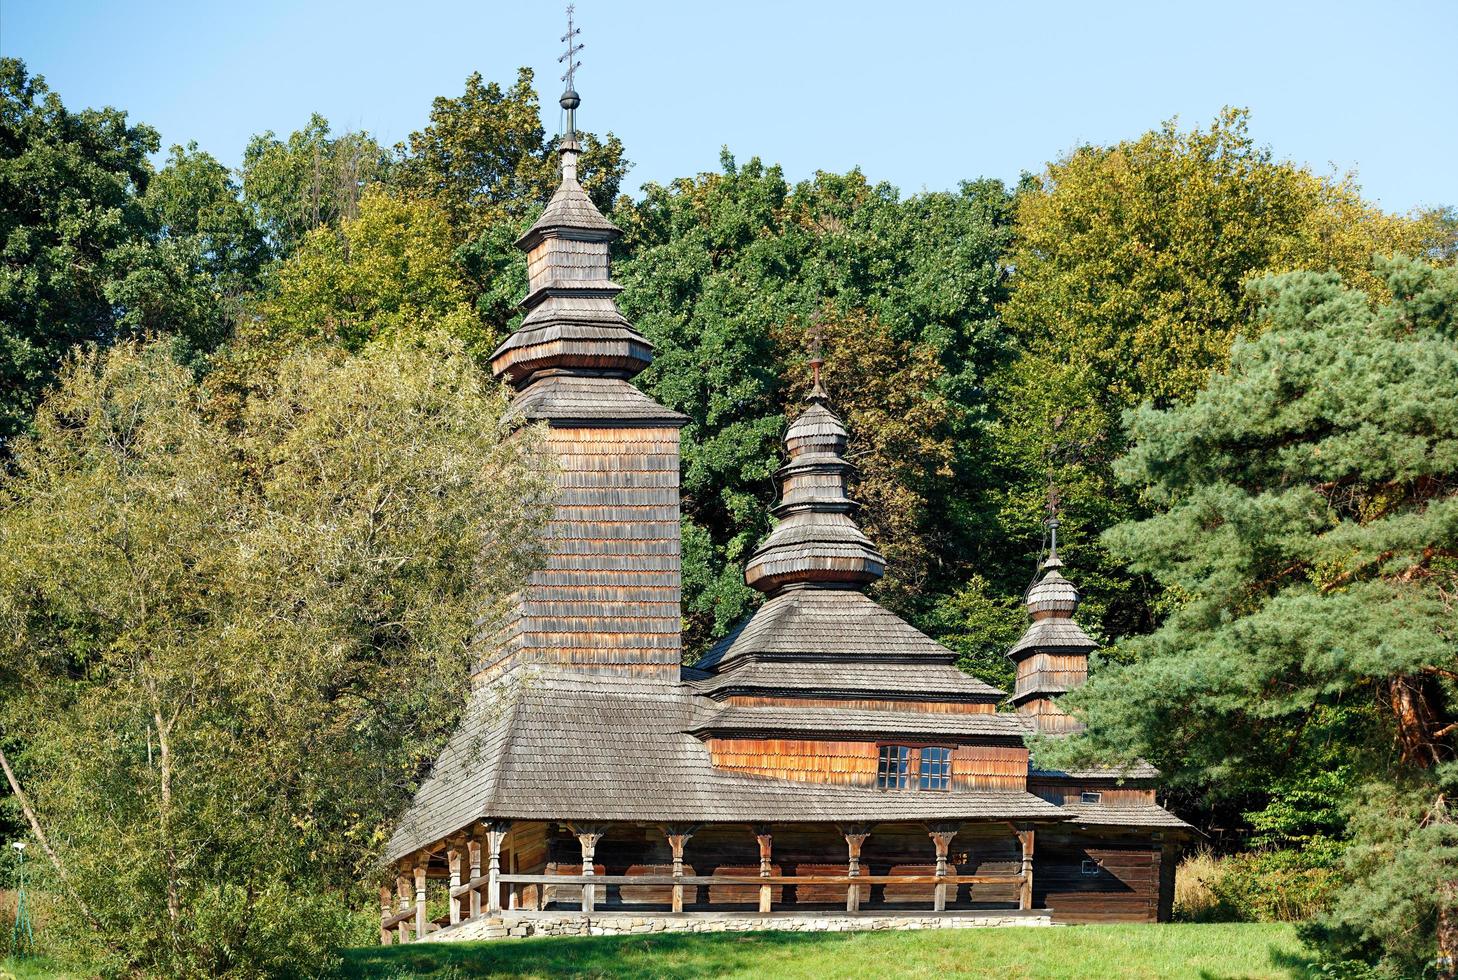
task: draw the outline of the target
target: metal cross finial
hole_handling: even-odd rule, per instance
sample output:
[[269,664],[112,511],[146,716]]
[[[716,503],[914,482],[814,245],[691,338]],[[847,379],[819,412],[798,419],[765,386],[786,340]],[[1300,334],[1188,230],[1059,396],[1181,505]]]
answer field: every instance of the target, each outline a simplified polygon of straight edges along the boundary
[[559,63],[567,63],[567,68],[561,79],[565,82],[567,91],[572,91],[576,68],[581,66],[581,62],[575,60],[576,54],[583,50],[584,45],[576,42],[576,38],[582,31],[574,26],[575,5],[569,4],[567,8],[568,31],[559,39],[567,45],[567,49],[558,59]]
[[1059,510],[1061,502],[1061,497],[1055,483],[1050,479],[1048,490],[1048,499],[1045,507],[1049,515],[1047,523],[1050,533],[1050,546],[1049,559],[1057,559],[1057,531],[1060,524],[1059,517]]
[[824,328],[820,313],[818,311],[812,316],[811,324],[807,332],[809,340],[809,363],[811,367],[813,380],[811,398],[819,397],[824,398],[825,394],[821,384],[821,369],[823,365],[822,348],[824,333]]
[[574,85],[575,72],[582,64],[574,58],[585,47],[575,41],[580,32],[580,28],[574,26],[575,5],[569,4],[567,8],[568,30],[560,39],[567,45],[567,49],[558,59],[559,63],[566,63],[567,67],[565,72],[561,77],[565,84],[565,88],[559,103],[566,112],[565,127],[565,135],[570,138],[575,135],[575,110],[581,102],[575,90]]

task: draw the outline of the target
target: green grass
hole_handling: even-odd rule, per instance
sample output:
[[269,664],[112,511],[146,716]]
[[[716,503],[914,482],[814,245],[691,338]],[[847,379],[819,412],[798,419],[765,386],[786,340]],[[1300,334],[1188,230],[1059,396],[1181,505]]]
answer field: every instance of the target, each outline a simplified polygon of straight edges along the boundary
[[43,957],[9,958],[0,959],[0,980],[80,980],[95,975],[85,970],[77,972],[53,960]]
[[766,977],[782,978],[955,976],[1014,978],[1274,978],[1305,977],[1307,961],[1290,925],[1180,924],[845,933],[777,933],[659,934],[654,936],[557,938],[363,948],[346,951],[345,975],[352,978],[459,980],[478,977],[624,977],[635,978]]

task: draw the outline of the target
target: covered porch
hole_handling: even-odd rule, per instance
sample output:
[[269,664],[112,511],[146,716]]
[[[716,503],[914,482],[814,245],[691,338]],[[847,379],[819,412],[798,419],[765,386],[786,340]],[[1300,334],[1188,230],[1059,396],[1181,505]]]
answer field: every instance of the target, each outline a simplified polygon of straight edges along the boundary
[[735,823],[561,822],[484,820],[432,847],[400,859],[395,888],[381,887],[380,939],[383,944],[414,941],[459,924],[556,913],[562,916],[670,916],[701,920],[819,917],[839,915],[881,918],[946,916],[949,924],[973,924],[980,914],[1033,916],[1034,822]]

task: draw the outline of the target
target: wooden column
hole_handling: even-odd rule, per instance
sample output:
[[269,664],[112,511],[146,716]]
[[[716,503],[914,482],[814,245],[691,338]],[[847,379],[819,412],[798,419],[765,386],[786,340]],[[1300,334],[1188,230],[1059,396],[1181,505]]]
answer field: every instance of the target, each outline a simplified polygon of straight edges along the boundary
[[1021,847],[1021,868],[1022,880],[1019,893],[1019,907],[1024,910],[1030,910],[1033,906],[1033,861],[1035,838],[1034,829],[1029,825],[1022,825],[1015,828]]
[[[857,826],[849,826],[842,829],[848,848],[848,876],[857,877],[860,873],[860,857],[863,845],[869,834],[868,828]],[[847,912],[858,912],[860,908],[860,891],[858,883],[851,883],[848,887],[846,908]]]
[[415,867],[414,874],[415,918],[416,928],[416,941],[422,940],[428,933],[430,925],[427,917],[426,896],[426,863],[423,858]]
[[[675,879],[682,879],[684,866],[683,855],[687,840],[691,838],[694,828],[677,826],[668,826],[665,830],[672,854],[672,874]],[[683,912],[684,885],[676,882],[672,887],[672,912],[678,914]]]
[[[573,829],[579,841],[581,852],[582,875],[589,877],[595,875],[594,861],[595,849],[604,832],[603,828],[593,827],[577,827]],[[582,886],[581,908],[584,913],[595,913],[595,886],[589,883]]]
[[[772,873],[771,863],[773,836],[768,827],[755,827],[754,831],[759,847],[760,869],[759,873],[761,878],[769,878]],[[759,910],[761,914],[769,913],[772,909],[772,887],[766,884],[760,886],[759,897]]]
[[[936,849],[936,877],[945,878],[948,873],[948,854],[950,845],[958,830],[957,825],[932,825],[928,830]],[[934,912],[946,911],[946,884],[939,883],[934,886]]]
[[[470,880],[474,881],[481,877],[482,866],[481,855],[481,846],[479,840],[473,836],[466,844]],[[474,888],[469,894],[469,915],[473,920],[481,915],[481,894],[479,888]]]
[[449,920],[452,925],[458,924],[461,920],[462,898],[450,894],[461,885],[462,857],[462,848],[459,840],[453,839],[447,843],[448,887],[448,900]]
[[[408,876],[401,874],[396,880],[398,911],[402,914],[410,910],[413,890]],[[403,945],[410,941],[410,930],[409,919],[403,919],[396,925],[398,942]]]
[[392,890],[387,886],[382,885],[379,890],[381,912],[380,945],[390,945],[392,941],[392,935],[390,931],[384,924],[392,914]]
[[[500,854],[502,843],[510,827],[509,821],[494,821],[486,824],[487,849],[488,847],[487,896],[486,911],[489,916],[501,912],[500,889]],[[589,875],[592,871],[586,871]]]

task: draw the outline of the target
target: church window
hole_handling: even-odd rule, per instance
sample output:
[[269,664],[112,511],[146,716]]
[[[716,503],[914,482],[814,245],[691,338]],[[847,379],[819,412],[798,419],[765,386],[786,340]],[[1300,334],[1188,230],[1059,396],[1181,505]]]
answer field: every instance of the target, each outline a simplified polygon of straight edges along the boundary
[[920,752],[919,788],[925,790],[948,790],[951,785],[951,749],[946,747],[925,747]]
[[912,751],[911,747],[898,745],[885,745],[880,748],[878,766],[877,787],[884,789],[903,789],[908,787]]

